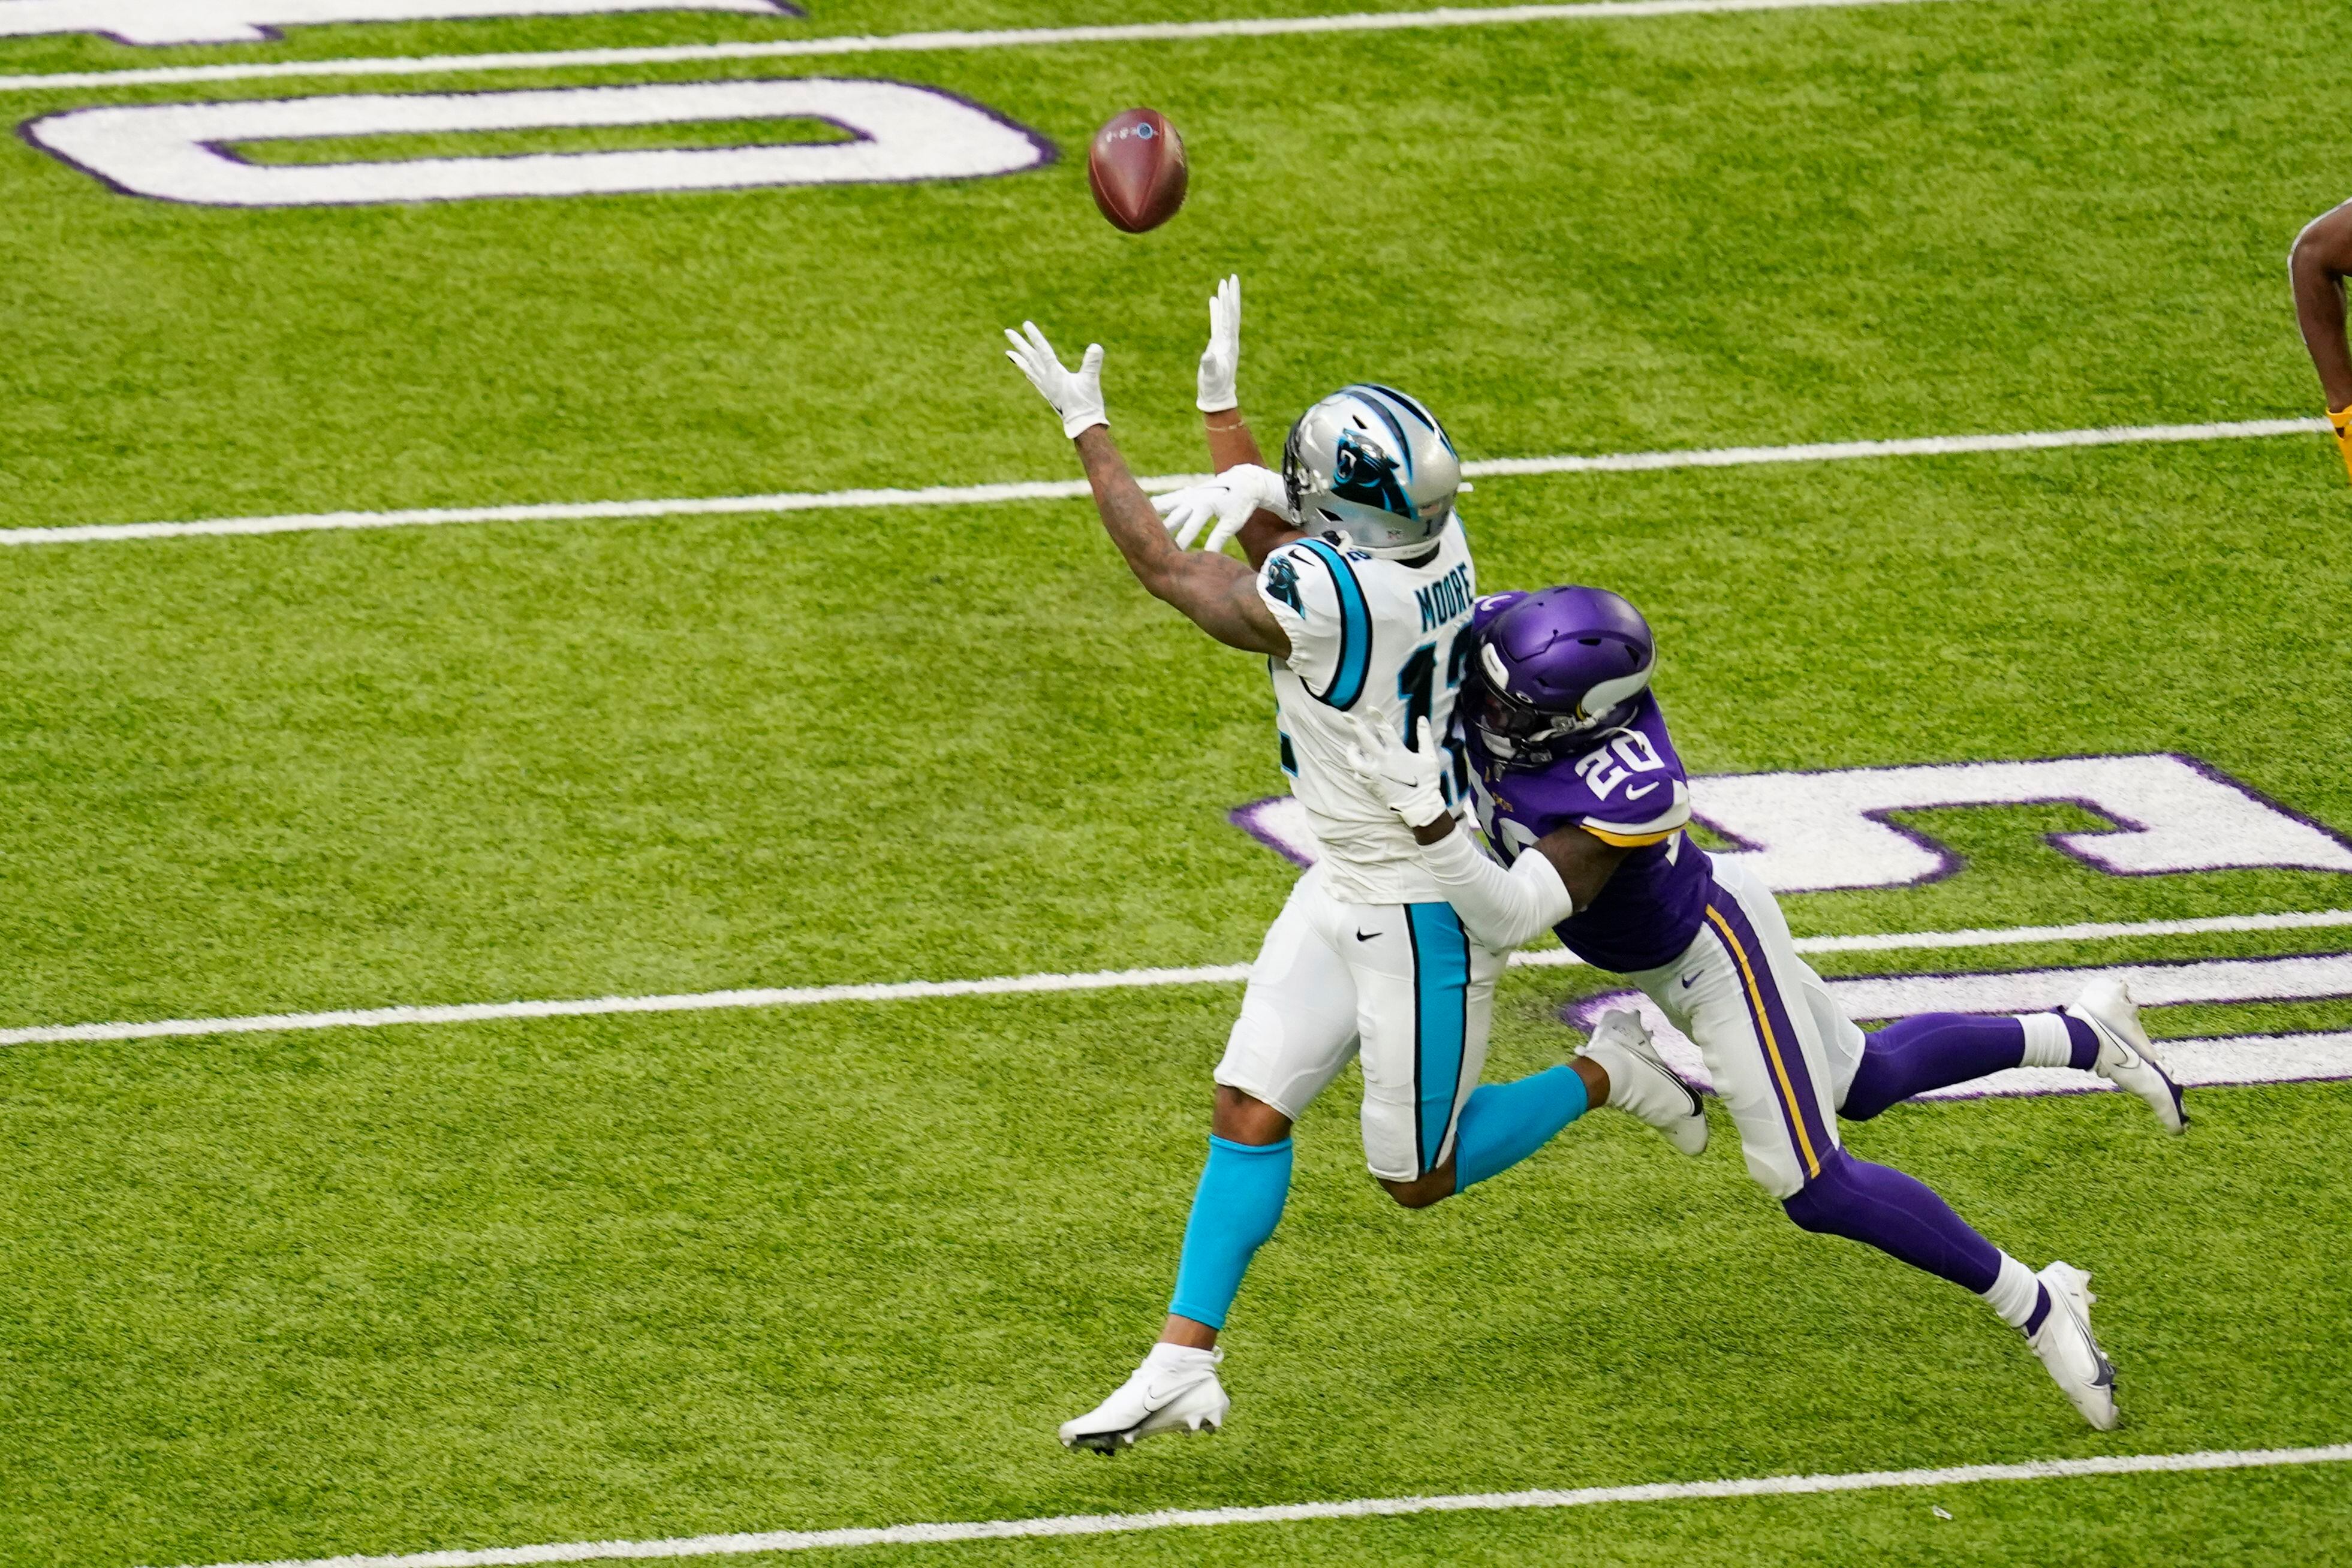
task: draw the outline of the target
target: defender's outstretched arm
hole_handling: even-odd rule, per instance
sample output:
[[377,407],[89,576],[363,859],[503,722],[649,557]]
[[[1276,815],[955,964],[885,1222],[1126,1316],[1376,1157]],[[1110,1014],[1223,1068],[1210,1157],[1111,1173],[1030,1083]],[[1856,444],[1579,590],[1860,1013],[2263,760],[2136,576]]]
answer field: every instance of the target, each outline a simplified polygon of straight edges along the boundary
[[1514,949],[1591,904],[1631,850],[1609,844],[1580,827],[1565,827],[1545,837],[1507,870],[1479,852],[1449,814],[1412,831],[1424,865],[1444,888],[1466,925],[1492,946]]
[[1361,725],[1349,761],[1381,800],[1402,818],[1420,847],[1422,864],[1442,886],[1465,926],[1490,946],[1510,950],[1591,904],[1630,852],[1580,827],[1566,827],[1547,835],[1507,870],[1477,852],[1444,805],[1441,782],[1445,764],[1425,717],[1412,749],[1373,722]]
[[2352,472],[2352,350],[2347,342],[2346,277],[2352,273],[2352,203],[2347,203],[2312,221],[2297,238],[2291,254],[2290,271],[2300,329],[2322,383],[2329,416],[2344,451],[2348,472]]

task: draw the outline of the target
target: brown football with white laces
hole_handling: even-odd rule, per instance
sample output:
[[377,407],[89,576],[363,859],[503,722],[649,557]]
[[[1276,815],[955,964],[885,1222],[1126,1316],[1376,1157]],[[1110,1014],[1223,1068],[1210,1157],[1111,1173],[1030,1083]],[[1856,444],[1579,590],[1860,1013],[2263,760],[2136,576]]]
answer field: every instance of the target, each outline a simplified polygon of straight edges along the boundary
[[1146,232],[1165,224],[1183,205],[1188,185],[1188,164],[1181,139],[1159,110],[1138,107],[1115,115],[1097,131],[1091,144],[1088,161],[1089,185],[1097,208],[1113,225],[1128,233]]

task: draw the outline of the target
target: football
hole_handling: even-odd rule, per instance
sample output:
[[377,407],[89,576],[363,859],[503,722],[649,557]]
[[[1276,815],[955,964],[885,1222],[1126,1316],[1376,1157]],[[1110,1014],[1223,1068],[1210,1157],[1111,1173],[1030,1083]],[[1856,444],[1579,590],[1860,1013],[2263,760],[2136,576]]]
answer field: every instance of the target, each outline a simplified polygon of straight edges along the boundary
[[1187,160],[1181,137],[1158,110],[1136,107],[1112,117],[1094,135],[1088,160],[1089,184],[1097,208],[1113,225],[1130,234],[1155,229],[1173,216],[1184,203],[1188,182]]

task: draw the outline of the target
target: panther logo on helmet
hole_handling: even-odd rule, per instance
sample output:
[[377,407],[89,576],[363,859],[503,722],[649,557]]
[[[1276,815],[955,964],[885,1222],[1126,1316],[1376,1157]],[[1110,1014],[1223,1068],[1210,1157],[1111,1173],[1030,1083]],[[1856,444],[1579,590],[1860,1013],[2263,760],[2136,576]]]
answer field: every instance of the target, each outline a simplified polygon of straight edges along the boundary
[[1426,552],[1452,521],[1455,494],[1463,487],[1459,459],[1445,434],[1425,408],[1402,392],[1375,383],[1357,383],[1318,401],[1296,421],[1285,444],[1282,469],[1286,488],[1302,529],[1324,533],[1380,557],[1409,559]]
[[1415,514],[1398,480],[1397,460],[1375,448],[1349,429],[1339,433],[1333,467],[1331,492],[1340,498],[1375,507],[1400,517],[1411,518]]

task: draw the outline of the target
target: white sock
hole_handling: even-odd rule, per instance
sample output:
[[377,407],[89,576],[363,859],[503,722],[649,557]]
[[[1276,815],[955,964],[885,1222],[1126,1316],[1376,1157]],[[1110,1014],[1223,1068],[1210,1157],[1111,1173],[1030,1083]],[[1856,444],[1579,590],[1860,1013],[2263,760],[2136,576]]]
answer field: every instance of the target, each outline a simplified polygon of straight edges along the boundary
[[2024,1329],[2039,1301],[2041,1287],[2036,1276],[2021,1262],[2004,1252],[1995,1283],[1981,1295],[2000,1319],[2011,1328]]
[[2021,1066],[2066,1068],[2071,1066],[2073,1051],[2071,1038],[2063,1018],[2052,1011],[2017,1016],[2025,1034]]
[[1202,1365],[1214,1365],[1221,1357],[1216,1350],[1180,1345],[1163,1342],[1155,1343],[1146,1358],[1144,1365],[1164,1367],[1171,1370],[1194,1369]]

